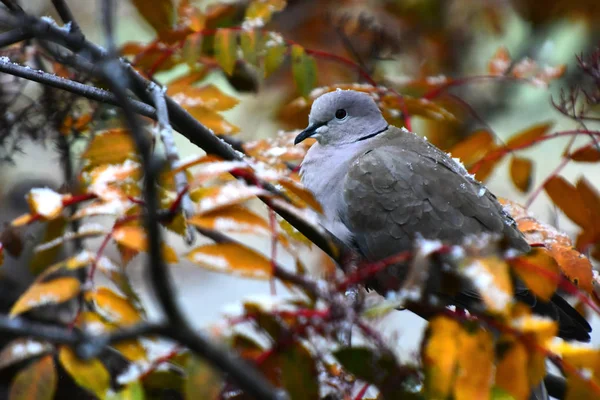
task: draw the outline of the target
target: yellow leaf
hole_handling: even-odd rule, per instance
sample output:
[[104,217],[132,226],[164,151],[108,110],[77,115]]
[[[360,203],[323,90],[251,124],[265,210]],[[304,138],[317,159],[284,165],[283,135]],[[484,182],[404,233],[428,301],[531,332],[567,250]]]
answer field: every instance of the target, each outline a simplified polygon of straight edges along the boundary
[[57,381],[56,369],[54,365],[53,356],[47,355],[28,365],[17,373],[11,385],[9,397],[10,400],[50,400],[54,398]]
[[99,360],[95,359],[84,361],[78,358],[74,352],[66,346],[62,346],[59,351],[59,361],[64,368],[79,386],[91,392],[101,399],[105,397],[110,387],[110,375],[104,366]]
[[124,162],[128,159],[136,159],[136,149],[135,144],[128,130],[119,128],[96,133],[86,150],[82,155],[82,159],[86,160],[86,168],[109,164],[120,164]]
[[547,301],[550,299],[556,290],[560,277],[560,267],[549,252],[543,248],[534,248],[527,254],[516,258],[509,261],[516,273],[519,277],[535,295],[539,296],[542,300]]
[[519,341],[514,341],[505,344],[510,347],[504,351],[496,368],[496,385],[512,395],[515,400],[524,400],[528,399],[530,390],[529,381],[527,377],[528,357],[528,353],[524,344]]
[[258,50],[258,45],[261,40],[261,31],[254,29],[250,30],[242,30],[240,38],[240,46],[242,50],[243,54],[244,61],[252,65],[258,66],[257,52]]
[[292,72],[298,93],[306,98],[315,86],[317,78],[316,64],[314,58],[306,54],[304,49],[302,46],[294,44],[291,48],[292,66]]
[[532,335],[538,343],[543,344],[556,336],[558,332],[558,323],[550,318],[533,315],[525,315],[512,320],[511,326],[526,334]]
[[155,30],[159,34],[172,28],[174,24],[176,15],[173,0],[132,0],[133,4],[144,20],[150,24]]
[[233,73],[237,57],[236,56],[236,48],[237,32],[233,30],[222,28],[217,31],[214,37],[215,56],[222,69],[229,75]]
[[482,296],[486,305],[491,311],[499,313],[507,313],[512,304],[513,296],[513,292],[511,279],[507,263],[497,257],[491,256],[470,261],[462,270],[463,274],[471,279],[472,283]]
[[493,379],[494,355],[494,348],[491,333],[478,328],[475,332],[460,331],[458,337],[459,346],[458,359],[458,372],[454,390],[455,400],[489,399]]
[[195,248],[188,254],[187,258],[191,261],[201,266],[215,271],[231,273],[231,274],[260,279],[269,279],[272,274],[272,268],[271,261],[261,254],[251,249],[239,244],[233,243],[222,243],[205,245]]
[[127,201],[126,183],[136,183],[140,176],[140,164],[133,161],[127,160],[121,164],[102,165],[97,167],[83,175],[84,181],[88,186],[88,192],[93,193],[106,202],[110,204],[111,201],[119,200],[117,204],[123,207],[123,202]]
[[195,215],[188,220],[190,224],[202,228],[220,231],[229,232],[249,233],[267,235],[271,234],[269,223],[262,218],[241,206],[236,205],[216,210],[212,212],[199,215]]
[[[112,236],[115,241],[122,246],[137,253],[138,252],[147,252],[147,237],[146,233],[142,227],[134,225],[122,225],[117,227],[113,231]],[[173,248],[163,243],[162,246],[163,257],[165,262],[170,263],[175,263],[179,261],[176,253]]]
[[533,181],[532,177],[533,167],[533,162],[529,159],[526,158],[513,156],[510,163],[510,173],[512,181],[519,190],[524,193],[528,191],[531,187]]
[[[35,247],[34,252],[35,252],[29,264],[29,268],[32,273],[36,275],[48,267],[48,264],[56,259],[58,253],[62,247],[65,239],[64,233],[67,223],[67,219],[62,216],[49,221],[46,224],[44,235],[39,245]],[[76,236],[76,234],[68,235],[69,237]]]
[[144,393],[144,389],[141,381],[137,381],[128,384],[127,386],[118,392],[113,392],[108,395],[104,400],[143,400],[146,398]]
[[31,214],[27,213],[20,216],[16,218],[11,222],[11,226],[14,227],[19,227],[27,225],[33,221],[35,217]]
[[58,304],[71,299],[79,293],[80,288],[80,284],[78,280],[72,277],[62,277],[46,282],[33,283],[28,289],[16,302],[13,306],[10,312],[10,316],[13,317],[24,312],[28,311],[33,308],[49,304]]
[[281,11],[286,7],[286,0],[253,0],[246,10],[246,23],[252,27],[263,27],[271,18],[273,13]]
[[[100,334],[109,333],[114,331],[120,329],[118,325],[108,322],[99,315],[90,311],[84,311],[79,316],[77,320],[77,326],[81,329],[87,331],[92,334]],[[137,339],[133,340],[120,341],[112,346],[129,360],[134,362],[138,361],[147,360],[147,355],[144,346]]]
[[440,316],[431,320],[428,327],[428,337],[424,351],[423,360],[426,370],[425,387],[429,398],[446,398],[450,396],[455,375],[459,349],[458,346],[458,338],[461,328],[458,322],[444,316]]
[[87,301],[93,301],[102,312],[102,316],[106,318],[110,322],[121,325],[131,325],[140,321],[141,317],[139,313],[127,299],[117,294],[108,288],[104,287],[100,287],[95,291],[86,292],[85,297]]
[[52,219],[56,218],[61,214],[63,207],[63,200],[61,195],[48,188],[33,188],[26,197],[32,212],[39,215],[45,219]]

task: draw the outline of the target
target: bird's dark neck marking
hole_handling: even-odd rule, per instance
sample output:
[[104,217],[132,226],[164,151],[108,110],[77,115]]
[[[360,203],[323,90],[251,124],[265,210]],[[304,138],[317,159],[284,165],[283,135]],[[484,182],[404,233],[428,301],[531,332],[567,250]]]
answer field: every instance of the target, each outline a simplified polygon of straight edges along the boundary
[[384,128],[372,134],[367,135],[360,138],[355,141],[356,142],[368,139],[380,134],[387,130],[389,127],[389,125],[386,125]]

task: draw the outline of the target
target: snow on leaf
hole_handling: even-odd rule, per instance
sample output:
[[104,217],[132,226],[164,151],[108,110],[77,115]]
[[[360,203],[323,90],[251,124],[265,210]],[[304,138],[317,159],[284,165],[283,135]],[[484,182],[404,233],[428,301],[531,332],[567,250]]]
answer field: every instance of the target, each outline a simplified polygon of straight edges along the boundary
[[196,87],[192,86],[173,95],[172,98],[183,107],[189,110],[199,106],[208,108],[217,111],[225,111],[229,110],[238,104],[239,100],[222,92],[222,91],[212,84],[208,84],[201,87]]
[[0,353],[0,370],[8,366],[13,365],[49,352],[53,350],[53,346],[49,343],[35,340],[32,339],[18,338],[7,344]]
[[492,312],[507,313],[512,302],[513,296],[511,279],[508,266],[505,262],[496,257],[487,257],[473,260],[461,269],[462,273],[470,279],[481,295],[486,305]]
[[80,287],[79,281],[72,277],[62,277],[46,282],[40,282],[32,284],[28,289],[16,302],[13,306],[9,315],[12,317],[30,310],[33,308],[44,305],[61,303],[71,299],[79,293]]
[[229,207],[218,209],[212,212],[194,216],[189,219],[187,223],[203,228],[226,232],[250,233],[254,234],[267,235],[271,234],[269,223],[265,220],[244,207],[238,205],[234,205]]
[[272,32],[268,32],[265,42],[264,72],[264,77],[267,78],[281,66],[285,58],[286,48],[285,42],[279,34]]
[[62,346],[59,351],[59,360],[62,366],[78,385],[94,394],[101,399],[105,398],[110,387],[110,377],[109,373],[101,362],[97,359],[84,361],[78,358],[76,354],[68,346]]
[[10,389],[9,399],[13,400],[52,400],[56,391],[57,379],[57,374],[52,355],[47,355],[28,365],[19,371],[13,379]]
[[131,160],[127,160],[121,164],[104,165],[97,167],[90,171],[82,174],[84,181],[89,183],[88,192],[93,193],[106,202],[110,202],[115,200],[126,201],[128,195],[118,186],[127,182],[136,183],[140,176],[140,164]]
[[544,345],[558,334],[558,326],[557,322],[550,318],[531,314],[533,315],[526,315],[511,319],[511,326],[523,333],[530,334],[534,337],[537,342]]
[[59,194],[48,188],[34,188],[28,193],[27,200],[32,212],[41,216],[46,219],[53,219],[59,216],[63,208],[63,204],[62,195]]
[[88,224],[81,225],[76,233],[72,232],[67,232],[61,236],[54,239],[50,241],[37,245],[34,249],[35,252],[45,251],[52,248],[60,245],[69,240],[93,237],[104,235],[108,233],[106,229],[103,225],[95,223],[86,223]]
[[490,60],[488,64],[488,70],[491,75],[504,75],[508,70],[511,64],[511,58],[509,53],[507,49],[503,47],[499,47],[494,55]]
[[199,185],[213,178],[217,177],[222,174],[229,172],[235,169],[248,169],[248,165],[242,161],[222,161],[218,162],[205,163],[201,164],[194,173],[193,183],[190,185],[194,186]]
[[254,186],[250,186],[238,181],[219,186],[196,189],[190,193],[192,200],[198,202],[197,209],[198,213],[203,214],[225,207],[241,203],[255,196],[265,196],[270,193],[265,190]]
[[192,250],[187,256],[190,261],[203,267],[220,272],[225,272],[241,276],[259,279],[267,279],[271,277],[272,273],[272,266],[270,260],[256,251],[237,243],[219,243],[200,246]]
[[119,325],[132,325],[141,320],[140,314],[125,297],[120,296],[110,289],[106,287],[100,287],[96,290],[87,292],[85,296],[86,300],[94,302],[96,306],[106,320]]

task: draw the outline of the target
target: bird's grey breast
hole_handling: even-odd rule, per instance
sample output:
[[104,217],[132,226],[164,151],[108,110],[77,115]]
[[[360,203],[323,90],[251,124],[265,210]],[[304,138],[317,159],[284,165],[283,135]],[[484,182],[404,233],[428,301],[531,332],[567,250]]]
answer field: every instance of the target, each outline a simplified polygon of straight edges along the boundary
[[351,243],[351,233],[348,228],[340,219],[340,213],[344,210],[345,206],[343,189],[344,181],[350,165],[358,156],[366,151],[367,147],[365,142],[357,142],[338,146],[322,146],[317,143],[310,148],[302,163],[300,172],[303,185],[312,192],[323,208],[324,215],[323,226],[338,238],[347,244]]

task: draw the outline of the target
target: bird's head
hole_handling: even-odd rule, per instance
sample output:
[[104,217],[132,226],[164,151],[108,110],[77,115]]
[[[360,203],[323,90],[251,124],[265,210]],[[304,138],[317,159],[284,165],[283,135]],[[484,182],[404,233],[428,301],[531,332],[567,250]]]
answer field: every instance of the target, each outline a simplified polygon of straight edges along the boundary
[[367,93],[350,90],[338,90],[324,94],[316,99],[311,108],[308,127],[297,136],[294,143],[297,144],[310,137],[314,138],[322,145],[341,145],[367,139],[386,130],[388,125],[375,102]]

